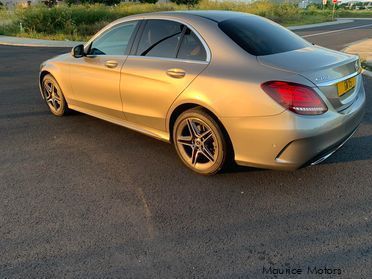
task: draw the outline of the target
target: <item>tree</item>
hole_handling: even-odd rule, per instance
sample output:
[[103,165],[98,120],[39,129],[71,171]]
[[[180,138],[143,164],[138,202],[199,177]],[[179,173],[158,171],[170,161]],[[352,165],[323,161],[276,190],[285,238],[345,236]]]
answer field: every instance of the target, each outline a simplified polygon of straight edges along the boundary
[[68,0],[67,2],[70,4],[76,4],[74,3],[79,2],[85,4],[83,3],[93,4],[97,3],[106,5],[111,6],[115,5],[120,4],[121,0],[77,0]]
[[66,0],[65,2],[70,6],[74,4],[79,4],[79,1],[77,0]]
[[45,5],[46,5],[51,8],[52,7],[56,5],[57,4],[57,0],[46,0],[44,1],[43,1]]
[[113,6],[111,5],[116,5],[121,3],[121,0],[104,0],[100,2],[103,4],[108,5]]
[[196,5],[201,1],[199,0],[171,0],[169,1],[174,2],[178,5],[187,5],[188,7],[192,7]]
[[147,3],[154,4],[158,2],[158,0],[138,0],[142,3]]

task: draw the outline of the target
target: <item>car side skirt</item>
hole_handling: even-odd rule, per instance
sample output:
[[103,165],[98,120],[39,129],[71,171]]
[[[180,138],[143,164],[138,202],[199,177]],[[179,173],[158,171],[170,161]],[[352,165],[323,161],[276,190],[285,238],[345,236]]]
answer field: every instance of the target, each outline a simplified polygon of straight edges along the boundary
[[113,123],[138,132],[165,142],[170,143],[170,138],[169,133],[162,131],[157,130],[146,127],[140,126],[133,123],[129,122],[124,119],[115,118],[107,115],[73,104],[68,104],[69,108],[97,118]]

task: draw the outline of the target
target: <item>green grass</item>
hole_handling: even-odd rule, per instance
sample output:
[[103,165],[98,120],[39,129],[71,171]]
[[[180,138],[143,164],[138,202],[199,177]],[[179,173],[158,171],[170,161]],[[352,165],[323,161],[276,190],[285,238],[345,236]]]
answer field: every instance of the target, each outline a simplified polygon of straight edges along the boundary
[[[134,14],[160,11],[187,10],[186,6],[179,6],[173,3],[161,4],[149,4],[123,3],[114,7],[96,4],[94,5],[61,5],[49,8],[43,5],[35,6],[28,8],[19,8],[13,12],[0,10],[0,34],[26,37],[63,40],[78,40],[85,41],[108,23],[119,18]],[[299,9],[296,5],[290,4],[277,4],[267,1],[258,1],[250,4],[239,2],[220,2],[204,0],[192,9],[202,10],[224,10],[237,11],[255,14],[268,18],[285,26],[307,24],[331,21],[332,13],[329,9],[324,10],[318,9],[313,6],[306,9]],[[337,13],[350,17],[357,14],[361,17],[372,16],[372,11],[349,11],[339,10]]]
[[15,26],[16,22],[16,17],[14,11],[9,11],[4,9],[0,9],[0,35],[4,35],[7,34],[12,35],[16,35],[16,34],[19,29]]
[[338,10],[337,11],[337,16],[339,17],[348,18],[346,17],[355,18],[371,18],[372,16],[372,10],[348,10],[340,9]]
[[134,14],[149,12],[173,10],[181,7],[174,4],[160,4],[156,5],[148,4],[123,4],[113,7],[98,4],[94,5],[74,5],[70,7],[66,5],[56,6],[52,8],[48,8],[43,5],[33,6],[29,8],[19,8],[13,12],[12,19],[1,25],[1,21],[2,17],[0,15],[0,34],[36,38],[57,39],[80,40],[85,40],[94,34],[104,26],[116,19]]
[[5,25],[10,23],[14,20],[16,19],[15,12],[11,10],[0,9],[0,24],[4,24]]

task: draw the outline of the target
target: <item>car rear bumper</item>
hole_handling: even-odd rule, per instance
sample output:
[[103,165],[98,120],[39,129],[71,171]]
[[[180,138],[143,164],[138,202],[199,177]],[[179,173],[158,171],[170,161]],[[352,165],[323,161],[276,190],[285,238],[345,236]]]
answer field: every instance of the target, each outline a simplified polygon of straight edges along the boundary
[[305,116],[297,115],[289,111],[285,111],[278,115],[263,117],[227,118],[221,119],[230,137],[233,145],[236,163],[241,165],[274,169],[289,170],[293,170],[311,164],[319,163],[330,156],[350,138],[361,122],[364,114],[365,93],[362,85],[355,100],[352,105],[340,112],[330,110],[325,114],[317,116]]
[[348,135],[343,139],[331,146],[326,149],[313,158],[308,162],[303,166],[305,167],[309,165],[316,165],[322,162],[328,158],[339,149],[353,136],[357,129],[356,129],[349,135]]

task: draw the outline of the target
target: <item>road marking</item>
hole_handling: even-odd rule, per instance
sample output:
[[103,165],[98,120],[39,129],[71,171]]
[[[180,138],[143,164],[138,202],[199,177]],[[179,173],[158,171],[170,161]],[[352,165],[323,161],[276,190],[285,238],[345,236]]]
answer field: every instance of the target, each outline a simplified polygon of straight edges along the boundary
[[369,27],[372,26],[372,24],[369,24],[365,25],[358,26],[347,28],[335,30],[329,31],[318,33],[301,36],[304,38],[316,36],[328,34],[339,32],[341,32],[349,30],[357,29],[365,27]]

